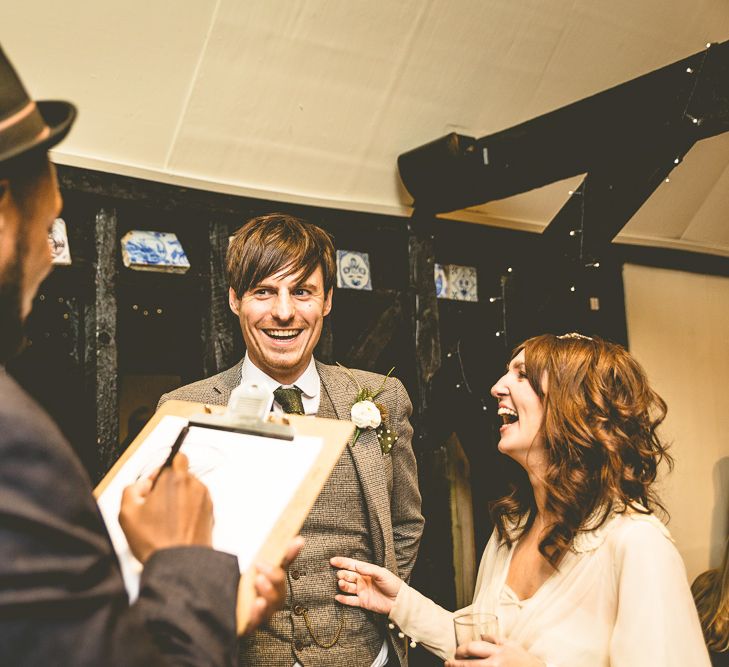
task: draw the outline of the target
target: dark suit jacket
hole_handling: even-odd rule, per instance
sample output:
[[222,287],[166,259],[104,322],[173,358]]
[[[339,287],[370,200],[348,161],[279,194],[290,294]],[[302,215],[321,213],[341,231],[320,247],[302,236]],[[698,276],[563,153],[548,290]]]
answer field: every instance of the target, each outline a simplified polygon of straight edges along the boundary
[[150,558],[143,572],[139,600],[130,607],[113,548],[91,492],[89,480],[73,452],[52,421],[0,366],[0,665],[81,666],[235,665],[235,596],[239,574],[236,558],[201,547],[184,547],[159,551]]

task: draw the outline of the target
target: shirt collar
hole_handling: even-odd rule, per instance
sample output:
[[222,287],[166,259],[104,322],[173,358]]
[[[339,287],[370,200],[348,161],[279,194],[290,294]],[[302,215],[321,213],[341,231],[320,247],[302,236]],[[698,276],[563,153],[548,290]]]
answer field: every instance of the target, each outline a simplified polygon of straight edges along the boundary
[[[295,385],[301,389],[304,396],[308,398],[314,398],[318,396],[320,392],[320,381],[313,355],[308,365],[304,372],[292,383],[288,385],[282,385],[287,387]],[[241,382],[245,379],[246,382],[250,382],[261,385],[273,391],[281,385],[278,381],[272,378],[257,367],[250,359],[246,352],[241,369]]]

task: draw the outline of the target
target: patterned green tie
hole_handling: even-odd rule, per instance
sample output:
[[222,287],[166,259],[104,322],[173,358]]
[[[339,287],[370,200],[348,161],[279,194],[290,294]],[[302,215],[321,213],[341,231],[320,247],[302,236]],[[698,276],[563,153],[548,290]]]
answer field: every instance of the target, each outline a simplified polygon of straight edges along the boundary
[[295,386],[288,388],[284,388],[280,385],[273,393],[276,401],[282,408],[285,413],[303,415],[305,414],[301,397],[302,391],[299,387]]

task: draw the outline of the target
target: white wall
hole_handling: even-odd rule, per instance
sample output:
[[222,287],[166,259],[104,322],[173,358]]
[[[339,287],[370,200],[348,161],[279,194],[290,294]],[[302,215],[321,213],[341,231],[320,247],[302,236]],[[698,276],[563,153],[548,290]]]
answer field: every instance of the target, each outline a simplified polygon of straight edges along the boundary
[[709,567],[716,567],[720,561],[729,526],[729,279],[626,264],[624,271],[627,322],[630,350],[646,369],[654,388],[667,401],[669,412],[661,433],[672,443],[671,452],[675,459],[675,471],[661,481],[661,496],[671,516],[669,527],[685,562],[690,580]]

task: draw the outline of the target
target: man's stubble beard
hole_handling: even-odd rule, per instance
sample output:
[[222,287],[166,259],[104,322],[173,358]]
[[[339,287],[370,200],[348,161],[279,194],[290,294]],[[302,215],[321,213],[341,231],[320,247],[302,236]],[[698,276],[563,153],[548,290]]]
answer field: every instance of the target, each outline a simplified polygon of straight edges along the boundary
[[20,351],[24,337],[24,324],[22,316],[22,300],[23,266],[26,253],[26,242],[25,235],[21,230],[17,238],[14,255],[9,264],[0,275],[0,364],[4,364],[12,358]]

